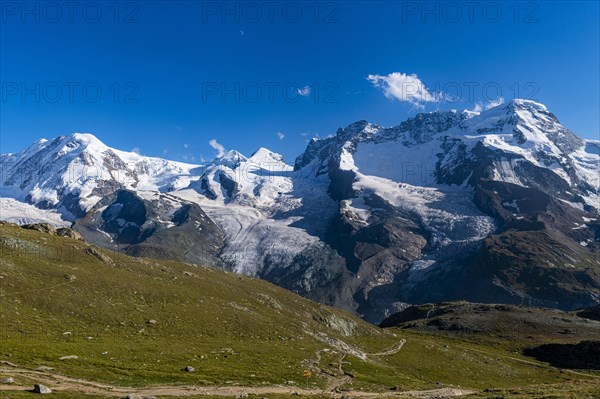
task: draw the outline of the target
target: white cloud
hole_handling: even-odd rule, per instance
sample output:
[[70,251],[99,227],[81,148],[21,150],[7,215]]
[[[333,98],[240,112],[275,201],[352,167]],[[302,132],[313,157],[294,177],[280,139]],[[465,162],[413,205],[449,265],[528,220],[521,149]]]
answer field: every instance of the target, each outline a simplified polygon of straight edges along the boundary
[[494,107],[498,106],[504,103],[504,98],[502,97],[498,97],[497,99],[489,101],[485,108],[487,110]]
[[136,147],[135,146],[132,150],[131,148],[131,152],[135,153],[139,155],[141,154],[141,152],[140,148]]
[[304,132],[300,134],[304,138],[307,143],[311,141],[313,139],[320,139],[320,137],[319,133]]
[[488,110],[492,108],[500,105],[504,103],[504,98],[502,97],[498,97],[497,99],[491,100],[485,105],[481,103],[476,103],[474,107],[469,111],[479,113],[484,110]]
[[226,151],[224,146],[219,143],[218,142],[216,139],[212,139],[209,141],[209,145],[213,148],[218,151],[217,157],[222,157],[225,153]]
[[276,133],[276,134],[279,139],[279,140],[283,140],[285,138],[285,134],[284,133],[279,131],[279,132]]
[[307,97],[311,92],[311,87],[307,85],[302,88],[298,88],[297,91],[297,92],[300,96]]
[[183,147],[187,149],[189,146],[189,144],[185,143],[187,144],[183,144]]
[[447,98],[442,92],[430,92],[425,85],[416,74],[406,74],[399,72],[394,72],[387,75],[376,75],[370,74],[367,78],[374,86],[382,89],[386,98],[395,99],[402,102],[407,102],[419,107],[423,107],[424,103],[437,103]]

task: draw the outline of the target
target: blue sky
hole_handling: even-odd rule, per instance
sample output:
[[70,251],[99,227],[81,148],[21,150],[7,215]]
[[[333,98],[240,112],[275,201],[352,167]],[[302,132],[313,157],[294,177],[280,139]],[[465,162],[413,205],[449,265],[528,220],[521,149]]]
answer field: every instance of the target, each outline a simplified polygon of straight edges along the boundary
[[[73,132],[92,132],[108,145],[125,150],[137,149],[143,154],[193,162],[214,157],[217,151],[208,144],[213,139],[225,147],[249,154],[261,145],[283,154],[290,163],[303,150],[309,137],[324,137],[361,118],[389,127],[421,111],[483,107],[501,95],[506,101],[517,96],[542,101],[568,127],[584,137],[598,139],[600,99],[600,11],[598,2],[476,2],[472,8],[468,2],[375,1],[321,2],[227,2],[197,1],[156,1],[122,2],[81,2],[69,10],[63,3],[26,2],[0,2],[0,72],[3,92],[0,104],[0,152],[20,151],[36,140]],[[391,86],[400,82],[421,84],[416,96],[398,96]]]

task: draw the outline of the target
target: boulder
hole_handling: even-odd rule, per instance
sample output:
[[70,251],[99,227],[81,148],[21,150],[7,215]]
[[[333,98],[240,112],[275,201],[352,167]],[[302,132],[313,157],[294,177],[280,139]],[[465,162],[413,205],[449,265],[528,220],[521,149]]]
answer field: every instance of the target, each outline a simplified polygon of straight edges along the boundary
[[43,394],[48,394],[52,393],[52,390],[48,387],[44,385],[40,384],[35,384],[34,387],[33,391],[34,393]]
[[83,237],[77,232],[69,228],[63,227],[56,229],[56,233],[58,236],[65,237],[77,240],[84,241]]
[[32,224],[26,224],[22,226],[22,228],[39,231],[40,232],[55,235],[57,234],[56,228],[50,224],[48,223],[34,223]]

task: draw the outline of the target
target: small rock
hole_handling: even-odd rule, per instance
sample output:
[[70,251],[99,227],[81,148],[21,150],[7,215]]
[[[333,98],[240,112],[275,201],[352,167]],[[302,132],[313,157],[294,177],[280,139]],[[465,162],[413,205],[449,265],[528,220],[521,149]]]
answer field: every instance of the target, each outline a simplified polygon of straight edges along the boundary
[[36,371],[46,372],[49,371],[54,370],[54,368],[46,366],[41,366],[37,368]]
[[194,372],[195,370],[195,368],[191,366],[186,366],[184,369],[184,371],[189,372]]
[[85,249],[86,253],[96,258],[103,263],[114,264],[113,260],[109,257],[105,255],[101,252],[92,247]]
[[34,393],[43,394],[48,394],[52,393],[52,390],[48,387],[44,385],[40,384],[35,384],[34,387],[33,391]]
[[246,393],[242,393],[237,396],[239,398],[247,398],[248,396],[248,394]]
[[13,377],[3,377],[5,378],[0,378],[0,384],[13,384],[15,381]]
[[146,322],[146,323],[151,325],[155,325],[157,322],[156,320],[152,319],[151,319]]
[[123,399],[143,399],[143,397],[139,395],[135,394],[129,394]]
[[64,276],[65,279],[69,281],[72,281],[76,280],[77,277],[73,274],[68,274]]
[[64,227],[56,229],[56,233],[57,235],[62,237],[66,237],[82,241],[84,241],[83,237],[77,232],[69,228]]
[[76,355],[67,355],[69,356],[64,356],[58,359],[61,360],[65,360],[78,359],[78,356]]

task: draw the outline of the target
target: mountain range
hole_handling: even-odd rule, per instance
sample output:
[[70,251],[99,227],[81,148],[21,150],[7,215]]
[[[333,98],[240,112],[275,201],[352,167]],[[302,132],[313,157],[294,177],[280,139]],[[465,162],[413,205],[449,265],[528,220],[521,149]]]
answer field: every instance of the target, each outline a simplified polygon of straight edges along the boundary
[[370,322],[378,322],[412,304],[455,300],[524,304],[570,310],[600,303],[600,141],[585,140],[566,128],[544,105],[528,100],[514,100],[482,112],[456,111],[421,113],[390,129],[359,120],[325,139],[312,139],[293,165],[286,164],[282,156],[262,147],[249,157],[232,150],[204,165],[180,163],[110,148],[92,135],[76,133],[49,140],[39,140],[23,152],[1,155],[0,219],[22,224],[40,222],[70,226],[91,243],[132,255],[177,260],[220,268],[265,279],[314,300],[354,312]]

